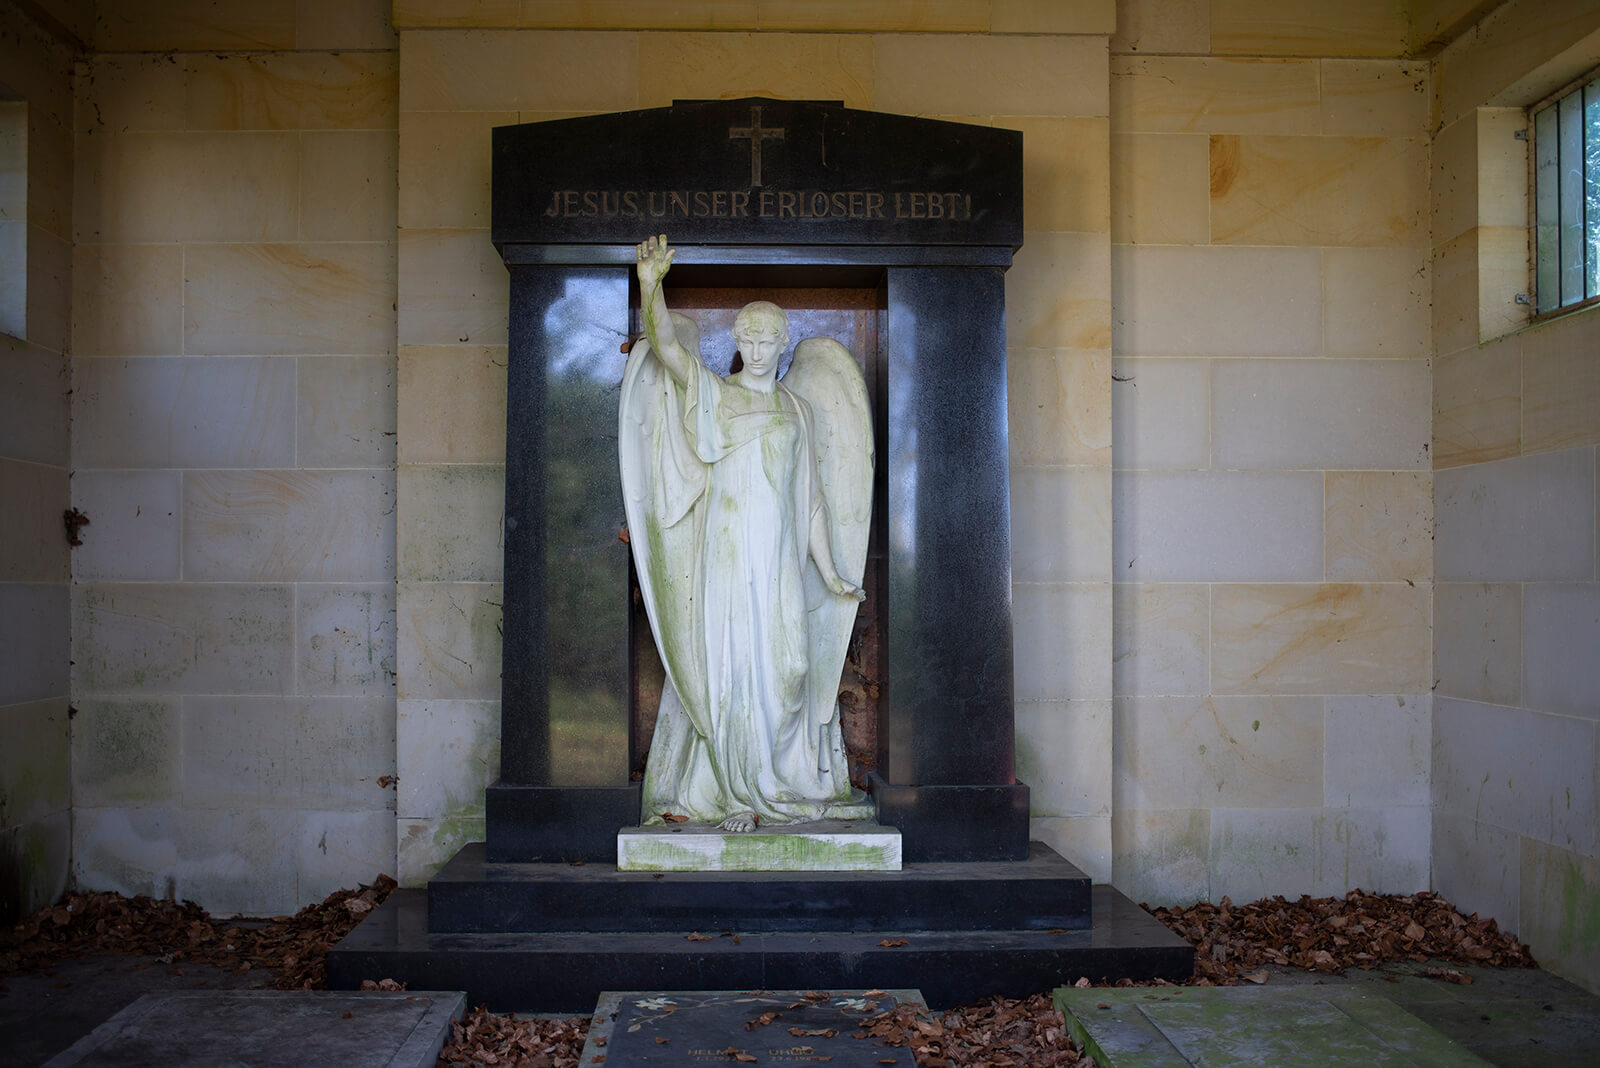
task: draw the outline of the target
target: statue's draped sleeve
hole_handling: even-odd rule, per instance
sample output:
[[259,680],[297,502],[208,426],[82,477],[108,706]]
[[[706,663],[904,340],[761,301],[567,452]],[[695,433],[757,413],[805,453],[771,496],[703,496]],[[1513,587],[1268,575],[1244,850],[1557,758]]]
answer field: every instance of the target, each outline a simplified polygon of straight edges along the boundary
[[[685,430],[685,389],[679,386],[652,352],[648,341],[640,338],[631,351],[624,376],[619,412],[619,456],[625,511],[641,596],[671,685],[680,694],[703,692],[702,665],[688,648],[675,648],[698,632],[701,581],[699,548],[704,516],[695,506],[706,492],[706,463],[697,453],[694,437]],[[680,342],[691,354],[699,351],[698,331],[692,320],[675,313],[671,316]],[[704,733],[711,727],[697,708],[686,708],[696,729]],[[697,393],[700,379],[711,374],[696,362],[691,371]]]

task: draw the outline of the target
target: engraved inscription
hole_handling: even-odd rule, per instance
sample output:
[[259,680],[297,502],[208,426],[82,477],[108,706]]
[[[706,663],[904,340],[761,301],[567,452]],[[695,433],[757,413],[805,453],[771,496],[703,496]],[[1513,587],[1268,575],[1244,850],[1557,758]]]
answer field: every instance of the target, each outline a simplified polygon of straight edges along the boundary
[[551,219],[609,218],[668,219],[734,219],[901,221],[943,221],[966,222],[973,220],[973,201],[970,193],[933,191],[819,190],[783,191],[764,189],[743,190],[553,190],[542,214]]

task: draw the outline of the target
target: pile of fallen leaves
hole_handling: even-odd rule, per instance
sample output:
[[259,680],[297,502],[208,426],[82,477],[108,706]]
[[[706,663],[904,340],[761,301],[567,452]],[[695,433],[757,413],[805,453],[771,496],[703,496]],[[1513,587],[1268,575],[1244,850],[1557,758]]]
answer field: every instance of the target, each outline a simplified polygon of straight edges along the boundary
[[1388,962],[1437,960],[1490,967],[1537,967],[1527,946],[1500,932],[1495,920],[1465,915],[1431,891],[1404,896],[1371,894],[1357,889],[1341,897],[1301,897],[1293,903],[1280,896],[1236,906],[1225,896],[1219,904],[1201,903],[1185,908],[1156,908],[1148,911],[1197,948],[1194,982],[1200,985],[1234,985],[1241,980],[1265,982],[1265,965],[1281,965],[1334,974],[1351,967],[1368,970]]
[[946,1068],[950,1065],[988,1065],[994,1068],[1022,1068],[1093,1064],[1068,1037],[1063,1016],[1045,993],[1018,1000],[997,997],[942,1013],[931,1013],[903,1004],[863,1021],[864,1036],[881,1040],[885,1045],[910,1047],[920,1068]]
[[243,974],[258,968],[271,968],[278,989],[316,989],[326,986],[326,957],[329,950],[396,887],[395,879],[380,874],[371,886],[335,891],[319,904],[307,906],[291,917],[282,916],[263,921],[245,920],[217,921],[195,903],[101,893],[69,895],[61,904],[38,911],[8,931],[0,931],[0,976],[38,969],[60,959],[94,954],[155,956],[166,964],[201,963]]
[[487,1065],[511,1068],[570,1068],[578,1063],[591,1024],[588,1016],[563,1019],[537,1018],[516,1019],[513,1015],[495,1014],[480,1006],[463,1020],[451,1020],[451,1040],[441,1051],[438,1065]]

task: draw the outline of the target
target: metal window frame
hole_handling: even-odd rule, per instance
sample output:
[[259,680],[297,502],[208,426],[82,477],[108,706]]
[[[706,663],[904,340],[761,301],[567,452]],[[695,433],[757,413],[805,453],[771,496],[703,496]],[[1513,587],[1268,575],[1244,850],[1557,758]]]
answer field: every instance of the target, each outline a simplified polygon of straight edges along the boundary
[[[1536,132],[1536,116],[1547,109],[1556,106],[1574,94],[1580,94],[1591,88],[1596,95],[1600,95],[1600,68],[1592,68],[1526,108],[1525,136],[1528,143],[1527,165],[1528,177],[1528,220],[1529,238],[1528,289],[1530,310],[1529,325],[1541,323],[1585,309],[1600,306],[1600,294],[1562,304],[1558,294],[1556,305],[1540,312],[1538,294],[1539,241],[1538,216],[1538,140]],[[1592,222],[1588,217],[1589,176],[1585,173],[1583,203],[1584,215],[1582,230],[1586,235]],[[1560,186],[1558,181],[1556,190],[1559,219]],[[1559,150],[1560,138],[1558,125],[1556,136]],[[1587,273],[1588,256],[1586,252],[1584,269]],[[1587,101],[1580,101],[1580,107],[1586,105]]]

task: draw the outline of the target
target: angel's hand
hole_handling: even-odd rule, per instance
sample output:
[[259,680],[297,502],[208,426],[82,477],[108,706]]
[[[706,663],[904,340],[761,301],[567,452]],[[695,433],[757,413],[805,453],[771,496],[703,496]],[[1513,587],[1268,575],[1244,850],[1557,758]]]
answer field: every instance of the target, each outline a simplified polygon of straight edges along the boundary
[[853,599],[858,602],[864,601],[866,597],[864,589],[836,576],[827,582],[828,587],[835,595]]
[[669,249],[665,233],[657,237],[650,237],[637,246],[637,272],[642,286],[650,288],[658,286],[670,267],[675,250]]

